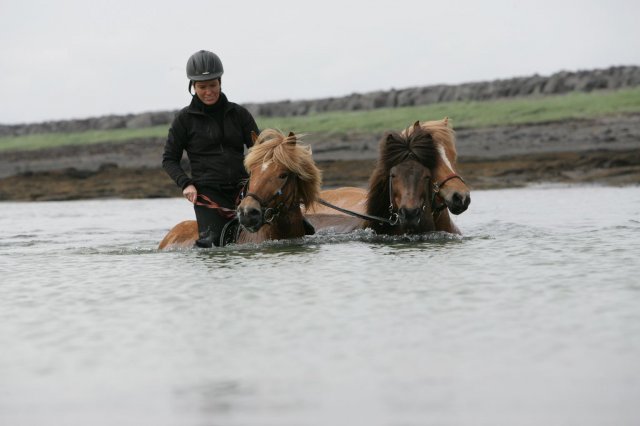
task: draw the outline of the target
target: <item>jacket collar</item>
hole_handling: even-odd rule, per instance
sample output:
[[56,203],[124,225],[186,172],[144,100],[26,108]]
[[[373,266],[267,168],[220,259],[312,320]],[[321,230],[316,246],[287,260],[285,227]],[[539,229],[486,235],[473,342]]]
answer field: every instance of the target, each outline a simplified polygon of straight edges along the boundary
[[[206,115],[207,107],[197,96],[193,94],[191,102],[187,109],[187,112],[202,115]],[[219,104],[223,109],[224,113],[225,113],[234,107],[228,100],[225,94],[221,92],[218,102],[210,107],[209,108],[218,106]]]

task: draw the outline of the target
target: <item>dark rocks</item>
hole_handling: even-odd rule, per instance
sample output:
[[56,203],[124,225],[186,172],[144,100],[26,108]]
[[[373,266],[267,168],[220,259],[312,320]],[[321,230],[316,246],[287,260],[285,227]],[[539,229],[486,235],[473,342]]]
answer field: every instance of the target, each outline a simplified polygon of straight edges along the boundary
[[176,112],[174,111],[165,111],[163,112],[150,112],[139,114],[130,114],[121,116],[111,115],[84,119],[74,120],[52,121],[30,124],[6,125],[0,125],[0,136],[18,136],[42,133],[72,133],[93,130],[108,130],[128,128],[141,128],[159,125],[166,125],[171,123]]
[[604,89],[618,89],[640,85],[640,66],[621,66],[596,70],[572,72],[563,71],[547,77],[537,75],[485,82],[476,82],[457,85],[438,85],[387,91],[379,91],[362,94],[355,93],[345,97],[294,101],[287,100],[278,102],[245,105],[254,115],[271,117],[280,116],[295,116],[316,112],[369,110],[379,108],[424,105],[443,102],[464,101],[479,101],[502,98],[559,94],[576,91],[585,92]]

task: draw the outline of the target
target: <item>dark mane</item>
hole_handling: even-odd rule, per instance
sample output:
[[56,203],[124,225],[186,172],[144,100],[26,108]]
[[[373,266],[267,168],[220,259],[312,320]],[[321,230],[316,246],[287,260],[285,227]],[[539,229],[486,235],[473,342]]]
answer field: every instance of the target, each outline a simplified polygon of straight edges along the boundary
[[438,156],[437,150],[432,134],[416,125],[410,135],[402,134],[395,132],[389,132],[380,140],[378,160],[369,181],[369,188],[367,200],[367,214],[384,217],[388,217],[390,200],[389,193],[389,172],[392,167],[410,159],[414,159],[432,171],[435,166]]

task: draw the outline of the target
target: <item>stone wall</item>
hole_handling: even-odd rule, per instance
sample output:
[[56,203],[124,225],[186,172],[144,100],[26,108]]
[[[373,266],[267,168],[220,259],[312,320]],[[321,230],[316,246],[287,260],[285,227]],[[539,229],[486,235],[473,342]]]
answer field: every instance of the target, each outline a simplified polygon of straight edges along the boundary
[[640,66],[627,66],[586,71],[570,72],[560,72],[547,77],[536,75],[532,76],[482,82],[467,83],[458,85],[438,85],[387,91],[379,91],[361,94],[355,93],[346,97],[295,101],[287,101],[245,105],[255,116],[295,116],[318,112],[368,110],[378,108],[412,106],[457,101],[478,101],[502,98],[559,94],[575,91],[586,92],[602,89],[616,89],[632,87],[640,85]]
[[[640,66],[620,66],[602,69],[572,72],[562,71],[546,77],[538,75],[483,82],[475,82],[456,85],[437,85],[385,91],[378,91],[361,94],[355,93],[348,96],[322,99],[260,103],[244,104],[255,116],[298,116],[319,112],[369,110],[378,108],[411,106],[456,101],[477,101],[502,98],[559,94],[576,91],[585,92],[603,89],[616,89],[640,86]],[[32,124],[8,125],[0,125],[0,136],[58,132],[73,132],[127,128],[140,128],[171,123],[176,111],[150,112],[118,116],[114,115],[77,120],[52,121]]]

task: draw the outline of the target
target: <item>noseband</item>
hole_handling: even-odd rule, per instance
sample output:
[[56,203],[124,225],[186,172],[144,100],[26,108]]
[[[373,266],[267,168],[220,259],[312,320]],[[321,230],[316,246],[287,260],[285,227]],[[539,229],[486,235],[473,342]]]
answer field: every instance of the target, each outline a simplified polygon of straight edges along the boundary
[[[282,213],[286,212],[292,206],[289,202],[295,195],[295,191],[292,191],[287,198],[281,201],[274,207],[269,207],[269,205],[276,197],[280,197],[283,195],[283,191],[289,182],[293,182],[297,176],[293,174],[294,178],[290,181],[288,176],[283,184],[272,196],[265,200],[264,200],[256,194],[252,192],[246,192],[242,198],[249,197],[254,198],[260,205],[262,220],[266,223],[270,223]],[[246,186],[248,189],[250,180],[247,180]]]
[[450,180],[456,178],[466,184],[466,183],[462,177],[454,173],[448,176],[440,182],[434,182],[433,187],[433,189],[434,193],[438,193],[441,188]]

